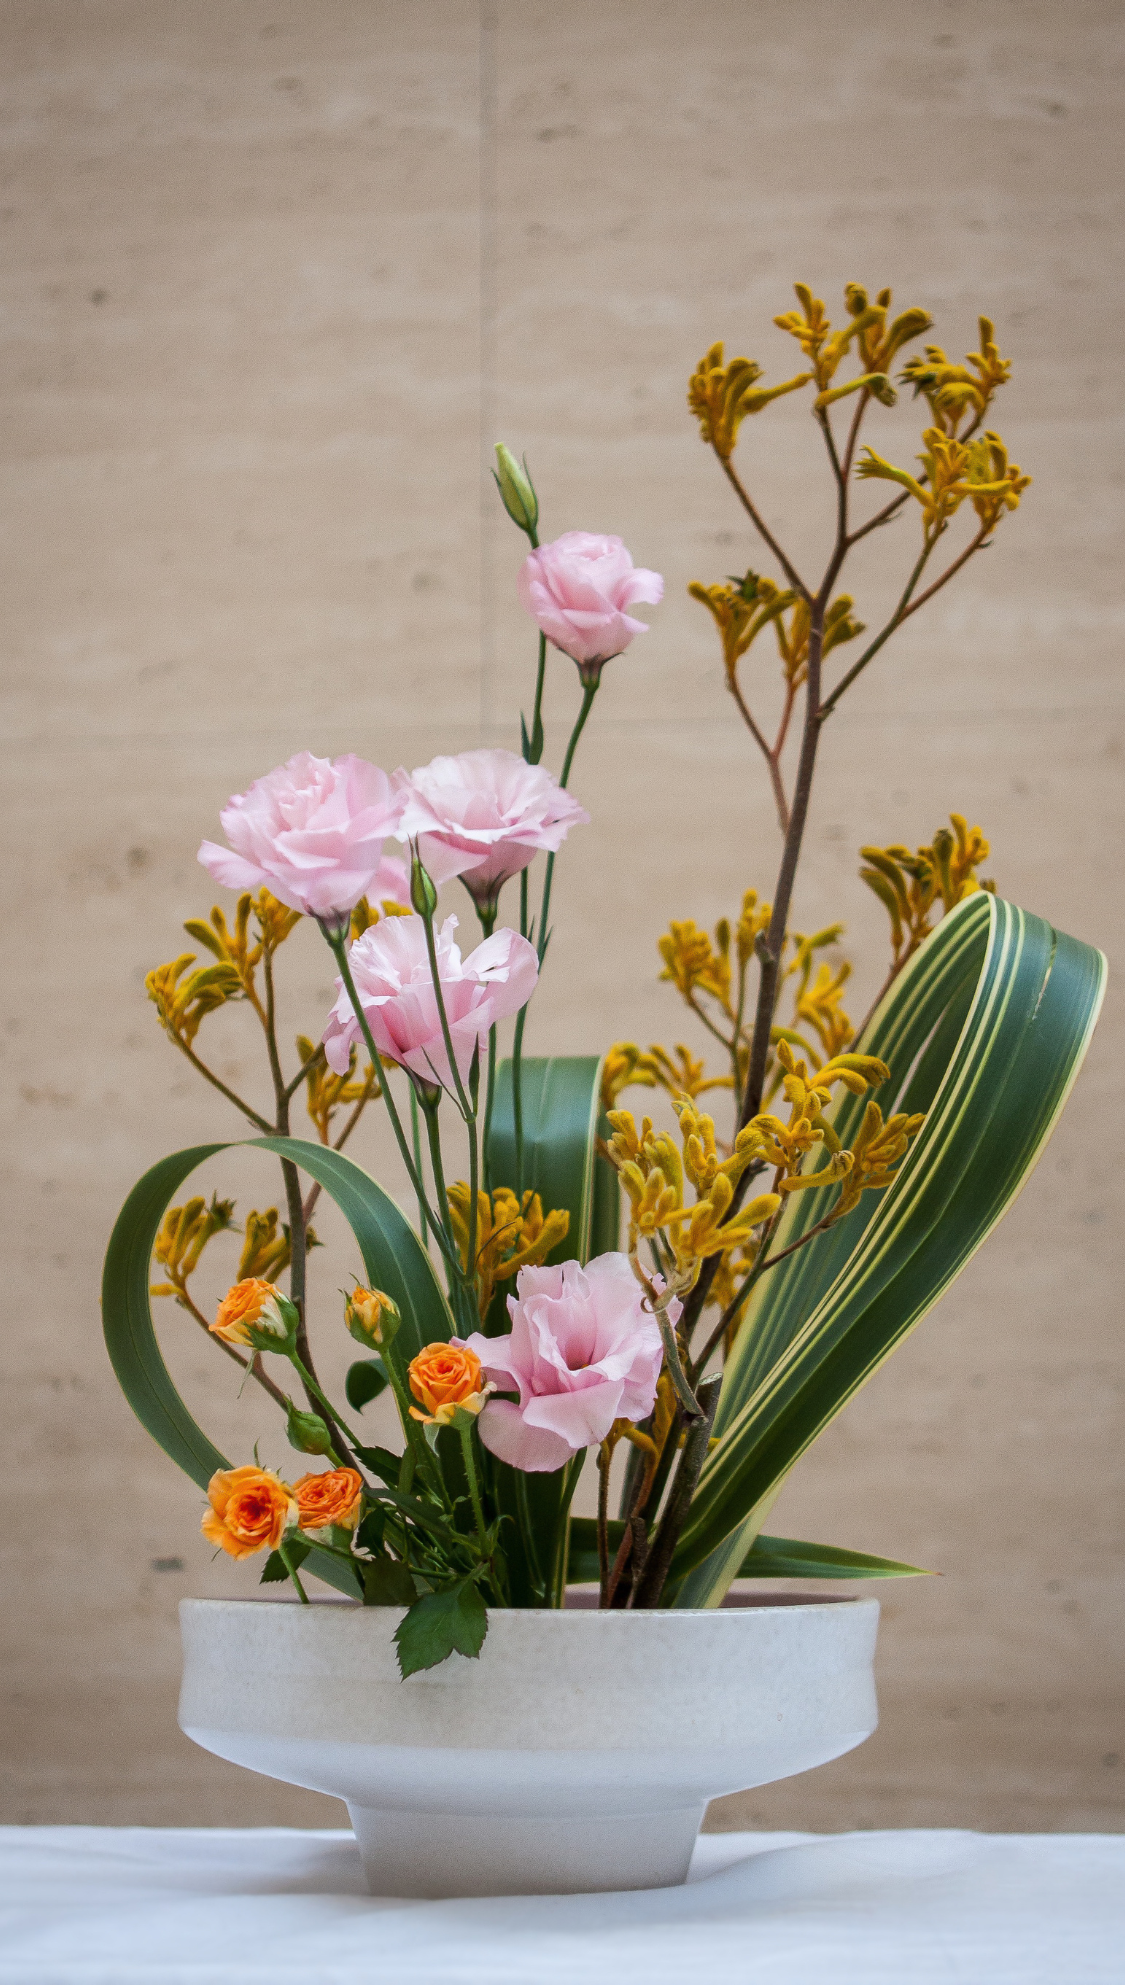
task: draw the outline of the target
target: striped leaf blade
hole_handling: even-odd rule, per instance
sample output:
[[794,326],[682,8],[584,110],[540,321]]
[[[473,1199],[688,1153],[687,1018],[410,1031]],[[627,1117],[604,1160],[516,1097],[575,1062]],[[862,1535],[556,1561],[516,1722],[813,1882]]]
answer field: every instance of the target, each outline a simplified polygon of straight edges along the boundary
[[[892,1186],[761,1280],[726,1371],[716,1426],[719,1444],[705,1466],[673,1568],[677,1605],[718,1605],[786,1476],[800,1455],[934,1304],[1013,1202],[1045,1145],[1080,1067],[1100,1008],[1106,970],[1102,955],[988,893],[969,897],[942,921],[882,1000],[859,1045],[889,1064],[899,1107],[928,1110],[927,1120]],[[779,1249],[816,1221],[818,1193],[796,1194],[774,1241]],[[864,1101],[847,1096],[834,1115],[835,1126],[846,1142],[857,1126]]]

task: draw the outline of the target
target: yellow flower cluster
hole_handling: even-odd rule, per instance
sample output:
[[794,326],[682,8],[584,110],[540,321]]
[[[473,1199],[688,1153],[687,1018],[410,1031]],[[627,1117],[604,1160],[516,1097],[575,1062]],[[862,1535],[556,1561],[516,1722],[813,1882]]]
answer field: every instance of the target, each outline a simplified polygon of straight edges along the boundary
[[[189,971],[196,963],[196,953],[185,953],[146,974],[146,992],[156,1006],[161,1024],[178,1045],[190,1050],[203,1019],[229,1001],[245,997],[252,1003],[264,1023],[266,1016],[256,989],[255,972],[264,955],[272,956],[301,918],[262,888],[255,897],[246,891],[239,898],[232,927],[219,905],[212,908],[210,920],[186,919],[183,929],[212,954],[215,962]],[[256,919],[257,939],[252,944],[249,932],[251,914]]]
[[[727,1219],[737,1182],[759,1155],[761,1141],[751,1127],[740,1133],[730,1157],[719,1158],[712,1121],[683,1096],[677,1103],[683,1153],[669,1133],[654,1131],[651,1120],[645,1117],[639,1130],[629,1110],[609,1112],[612,1135],[606,1148],[630,1202],[629,1253],[635,1258],[641,1240],[658,1241],[665,1268],[673,1274],[678,1291],[692,1286],[703,1260],[746,1245],[754,1229],[771,1220],[782,1202],[775,1192],[757,1197]],[[694,1203],[685,1203],[685,1182],[696,1188]]]
[[[783,679],[795,689],[806,679],[810,622],[810,605],[791,591],[781,591],[773,582],[749,570],[743,578],[709,586],[694,581],[688,585],[689,595],[707,607],[714,619],[721,639],[728,686],[736,685],[738,662],[764,628],[773,626],[781,660]],[[822,654],[864,632],[866,625],[854,617],[852,596],[841,594],[826,609],[822,642]]]
[[934,426],[923,431],[924,448],[918,457],[923,472],[920,479],[893,465],[866,445],[856,470],[859,478],[888,480],[900,484],[920,504],[926,540],[936,539],[965,499],[970,501],[980,520],[982,534],[992,530],[1007,511],[1017,509],[1023,491],[1030,485],[1031,477],[1023,474],[1017,464],[1009,463],[1006,447],[999,435],[989,430],[972,441],[956,440]]
[[476,1274],[480,1316],[485,1316],[497,1282],[512,1278],[522,1267],[540,1264],[569,1231],[569,1213],[562,1208],[544,1214],[539,1194],[526,1189],[521,1202],[509,1188],[498,1188],[490,1194],[478,1189],[474,1266],[469,1261],[471,1192],[467,1181],[457,1181],[448,1188],[447,1197],[452,1227],[464,1268]]
[[331,1126],[336,1111],[347,1104],[362,1106],[373,1097],[382,1096],[381,1086],[371,1065],[366,1063],[362,1077],[356,1075],[357,1051],[354,1044],[350,1051],[347,1074],[338,1075],[328,1068],[323,1055],[308,1037],[297,1035],[296,1046],[305,1075],[308,1114],[315,1125],[321,1142],[326,1145],[330,1142]]
[[234,1200],[220,1200],[213,1194],[210,1204],[201,1196],[192,1198],[182,1207],[170,1207],[166,1212],[154,1245],[154,1256],[168,1279],[150,1286],[152,1296],[174,1296],[184,1307],[188,1306],[188,1282],[196,1268],[206,1245],[216,1233],[230,1230],[233,1226]]
[[702,438],[714,448],[722,461],[728,461],[736,443],[742,419],[759,412],[774,399],[804,386],[813,377],[809,371],[771,388],[758,387],[757,382],[762,377],[762,367],[742,356],[724,365],[724,345],[721,340],[712,346],[701,360],[689,383],[688,404],[699,421]]
[[977,878],[975,871],[990,853],[990,845],[979,826],[970,827],[963,815],[951,813],[951,829],[940,828],[929,845],[913,851],[896,844],[884,848],[866,846],[859,850],[864,864],[859,874],[883,903],[890,916],[894,967],[899,967],[915,951],[933,925],[938,904],[946,912],[965,897],[981,889],[993,891],[994,882]]

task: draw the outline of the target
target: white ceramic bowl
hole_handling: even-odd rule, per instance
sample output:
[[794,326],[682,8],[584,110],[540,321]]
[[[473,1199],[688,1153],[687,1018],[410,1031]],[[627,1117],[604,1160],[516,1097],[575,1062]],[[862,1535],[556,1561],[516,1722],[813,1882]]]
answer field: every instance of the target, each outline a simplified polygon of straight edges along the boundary
[[346,1800],[373,1894],[435,1897],[614,1890],[672,1885],[684,1881],[705,1806],[711,1798],[799,1773],[851,1750],[875,1729],[877,1715],[872,1665],[879,1608],[874,1600],[819,1601],[785,1597],[708,1611],[493,1611],[479,1660],[453,1655],[438,1668],[400,1681],[392,1639],[402,1613],[327,1600],[304,1606],[289,1600],[184,1600],[180,1609],[185,1661],[179,1720],[185,1733],[208,1751],[267,1775]]

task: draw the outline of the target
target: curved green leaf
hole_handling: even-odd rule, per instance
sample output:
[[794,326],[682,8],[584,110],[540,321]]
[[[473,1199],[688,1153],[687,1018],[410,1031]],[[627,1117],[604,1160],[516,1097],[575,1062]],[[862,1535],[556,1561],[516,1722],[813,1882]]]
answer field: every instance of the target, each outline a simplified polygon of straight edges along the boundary
[[[717,1604],[741,1565],[767,1507],[794,1462],[941,1296],[1015,1199],[1050,1135],[1084,1057],[1104,992],[1105,962],[1101,954],[987,892],[970,896],[946,916],[888,990],[858,1045],[889,1063],[896,1096],[879,1097],[884,1106],[929,1112],[892,1188],[867,1197],[852,1215],[761,1279],[727,1367],[715,1427],[719,1443],[704,1468],[673,1567],[679,1605]],[[773,1245],[780,1250],[819,1218],[819,1192],[793,1194]],[[833,1119],[845,1143],[858,1127],[865,1099],[845,1096]]]
[[[737,1578],[808,1578],[859,1579],[933,1575],[916,1566],[842,1548],[758,1534],[737,1570]],[[599,1577],[596,1521],[592,1518],[573,1518],[570,1527],[567,1584],[596,1583]],[[612,1518],[607,1527],[611,1561],[619,1546],[624,1527],[622,1521]]]
[[934,1575],[917,1566],[843,1548],[758,1534],[738,1570],[737,1576],[742,1579],[767,1578],[878,1579]]
[[[570,1215],[570,1232],[548,1258],[552,1263],[574,1258],[584,1262],[590,1256],[595,1189],[595,1143],[598,1121],[602,1060],[597,1056],[524,1058],[521,1064],[524,1186],[539,1192],[544,1211],[566,1208]],[[488,1157],[493,1185],[515,1187],[516,1162],[511,1060],[503,1060],[498,1067]]]
[[[596,1158],[602,1059],[590,1057],[523,1058],[521,1065],[521,1100],[524,1138],[523,1182],[540,1194],[544,1211],[565,1207],[571,1217],[568,1233],[547,1259],[554,1264],[573,1258],[583,1262],[601,1250],[608,1225],[606,1188],[597,1175],[602,1166]],[[557,1554],[566,1550],[561,1535],[567,1470],[523,1475],[498,1462],[493,1467],[493,1491],[505,1519],[505,1545],[514,1604],[534,1606],[561,1596],[563,1580]],[[516,1186],[512,1064],[506,1059],[498,1067],[489,1151],[489,1174],[494,1185]],[[512,1287],[501,1283],[485,1326],[492,1335],[509,1329],[505,1300]],[[615,1205],[617,1180],[611,1179]]]
[[[216,1470],[231,1466],[194,1420],[172,1382],[154,1332],[149,1295],[152,1251],[163,1216],[184,1180],[203,1161],[236,1145],[224,1142],[195,1146],[165,1158],[147,1172],[129,1194],[113,1230],[103,1270],[102,1303],[105,1340],[118,1382],[141,1423],[171,1458],[203,1489]],[[398,1341],[409,1359],[423,1344],[452,1335],[452,1319],[431,1262],[406,1219],[381,1187],[344,1154],[304,1140],[266,1137],[238,1142],[292,1160],[323,1186],[341,1208],[359,1245],[368,1282],[390,1294],[404,1318]],[[321,1578],[350,1593],[346,1574],[327,1554],[314,1550],[308,1562]]]

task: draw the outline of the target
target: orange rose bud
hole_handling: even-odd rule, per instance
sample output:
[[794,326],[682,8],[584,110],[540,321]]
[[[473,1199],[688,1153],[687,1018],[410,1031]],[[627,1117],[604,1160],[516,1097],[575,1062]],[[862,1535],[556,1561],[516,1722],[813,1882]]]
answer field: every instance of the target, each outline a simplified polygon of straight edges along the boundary
[[234,1285],[220,1303],[211,1332],[230,1344],[251,1346],[256,1349],[282,1349],[291,1336],[296,1313],[289,1301],[272,1283],[258,1278],[248,1278]]
[[293,1493],[297,1506],[299,1527],[305,1531],[314,1531],[331,1526],[353,1529],[358,1521],[362,1502],[362,1478],[355,1469],[341,1468],[323,1472],[306,1474],[293,1485]]
[[350,1334],[360,1343],[377,1350],[388,1347],[393,1340],[401,1322],[401,1314],[393,1300],[381,1290],[370,1290],[357,1285],[345,1300],[345,1321]]
[[207,1487],[211,1507],[202,1519],[202,1533],[236,1560],[249,1557],[264,1549],[277,1549],[290,1525],[296,1521],[297,1510],[292,1491],[275,1473],[256,1466],[245,1466],[229,1471],[216,1471]]
[[482,1384],[482,1365],[476,1354],[467,1347],[443,1342],[435,1342],[424,1348],[409,1365],[408,1372],[411,1389],[427,1410],[423,1412],[414,1407],[410,1408],[411,1416],[427,1425],[451,1425],[458,1409],[474,1415],[479,1413],[487,1399],[489,1388]]

